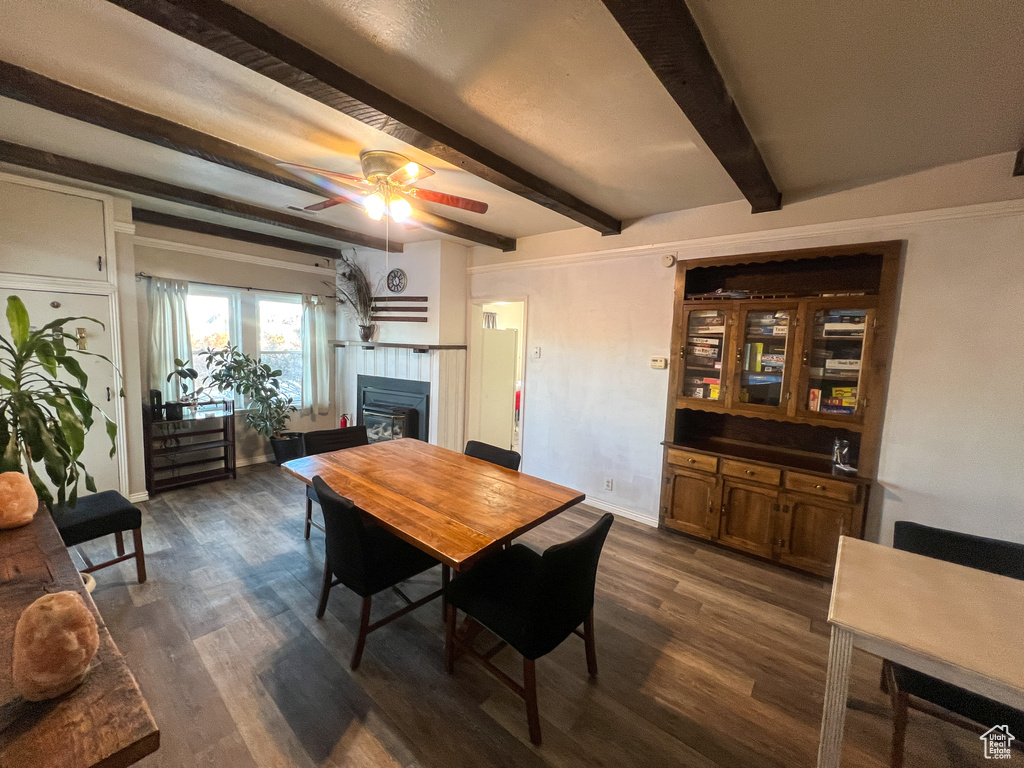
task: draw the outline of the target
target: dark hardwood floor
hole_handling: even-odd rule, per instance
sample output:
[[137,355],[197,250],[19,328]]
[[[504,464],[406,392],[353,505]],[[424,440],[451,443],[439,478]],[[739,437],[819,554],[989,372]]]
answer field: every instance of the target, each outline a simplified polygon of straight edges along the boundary
[[[165,493],[143,505],[149,582],[138,586],[130,562],[98,573],[95,600],[148,700],[161,731],[161,748],[138,765],[154,766],[396,766],[422,768],[569,766],[735,768],[791,768],[815,765],[827,653],[828,584],[619,518],[605,546],[598,578],[596,621],[599,679],[588,681],[583,642],[574,636],[537,664],[544,746],[530,746],[523,702],[470,660],[460,660],[452,677],[444,673],[441,607],[435,602],[370,635],[359,671],[348,670],[359,613],[359,599],[341,587],[333,590],[327,615],[319,622],[314,617],[323,561],[323,534],[302,540],[303,487],[275,466],[242,469],[238,479]],[[888,764],[891,710],[878,688],[880,661],[855,651],[843,765],[879,768]],[[906,768],[984,765],[977,736],[911,712]],[[594,511],[579,507],[547,523],[523,539],[541,547],[574,535],[596,519]],[[407,591],[415,597],[437,587],[438,570],[417,577]],[[499,665],[518,678],[518,656],[508,649],[495,658]],[[375,604],[375,617],[401,605],[389,594]],[[88,544],[96,553],[113,548],[113,541]]]

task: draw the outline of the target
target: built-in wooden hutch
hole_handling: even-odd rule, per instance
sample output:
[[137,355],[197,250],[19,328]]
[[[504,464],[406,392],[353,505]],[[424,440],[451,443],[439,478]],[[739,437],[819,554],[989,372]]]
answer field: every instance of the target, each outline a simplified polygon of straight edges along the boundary
[[[890,241],[684,261],[677,263],[671,369],[660,515],[661,526],[820,575],[832,575],[839,535],[862,536],[869,492],[876,473],[894,326],[903,241]],[[845,441],[853,471],[837,469],[832,461],[836,441]]]

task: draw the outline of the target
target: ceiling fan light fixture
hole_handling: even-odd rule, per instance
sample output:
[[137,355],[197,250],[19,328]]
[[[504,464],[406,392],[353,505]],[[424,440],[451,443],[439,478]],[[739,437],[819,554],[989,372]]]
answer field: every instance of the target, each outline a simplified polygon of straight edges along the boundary
[[412,212],[412,207],[408,201],[401,197],[393,197],[388,205],[390,218],[398,223],[402,223],[408,220]]
[[380,193],[374,192],[363,199],[363,204],[368,217],[375,221],[380,221],[384,215],[388,206],[383,197]]

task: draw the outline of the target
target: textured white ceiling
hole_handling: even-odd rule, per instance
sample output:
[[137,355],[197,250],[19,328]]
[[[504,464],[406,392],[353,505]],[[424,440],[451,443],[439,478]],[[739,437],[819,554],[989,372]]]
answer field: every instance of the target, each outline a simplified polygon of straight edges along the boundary
[[[517,164],[627,222],[647,215],[740,199],[740,194],[599,0],[289,0],[232,0],[233,4]],[[786,201],[943,164],[1018,148],[1024,140],[1024,3],[1019,0],[846,0],[812,4],[795,0],[691,0],[690,7]],[[484,200],[492,207],[484,217],[437,206],[435,212],[516,238],[578,226],[574,222],[417,151],[101,0],[0,0],[0,58],[278,158],[348,172],[358,172],[358,150],[369,147],[399,150],[438,171],[424,186]],[[314,196],[0,98],[0,138],[266,206],[306,205]],[[318,219],[378,236],[384,229],[351,206],[336,206]],[[420,229],[400,236],[405,241],[438,236]]]

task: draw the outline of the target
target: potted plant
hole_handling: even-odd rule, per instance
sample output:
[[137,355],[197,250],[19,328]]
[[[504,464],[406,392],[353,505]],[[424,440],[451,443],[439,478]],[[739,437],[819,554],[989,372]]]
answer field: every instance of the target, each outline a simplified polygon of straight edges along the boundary
[[297,410],[290,397],[281,394],[279,377],[282,373],[263,362],[239,351],[237,347],[231,346],[217,350],[208,350],[202,353],[210,370],[207,380],[221,391],[233,391],[247,397],[249,404],[244,424],[269,439],[278,464],[303,455],[302,433],[284,431],[291,413]]
[[[50,508],[55,503],[51,491],[36,469],[39,463],[57,492],[56,504],[75,506],[78,494],[78,483],[83,477],[87,490],[96,492],[95,482],[79,458],[84,448],[86,434],[95,423],[97,412],[103,420],[111,443],[110,457],[115,453],[116,424],[94,405],[86,390],[88,379],[76,356],[90,355],[111,362],[104,356],[77,349],[77,337],[63,332],[64,325],[81,320],[104,325],[89,317],[68,317],[56,319],[37,330],[32,330],[27,309],[19,296],[8,296],[6,312],[11,336],[0,335],[0,471],[25,472],[40,500]],[[68,381],[60,380],[61,373]]]
[[365,272],[351,257],[342,253],[335,285],[337,299],[359,326],[360,339],[365,342],[370,341],[376,328],[372,321],[373,292]]
[[[183,408],[195,406],[198,402],[199,395],[204,391],[205,387],[197,387],[196,382],[199,375],[195,368],[191,367],[189,362],[183,361],[176,357],[174,363],[176,367],[166,378],[169,383],[173,377],[177,376],[183,394],[178,402],[166,402],[165,409],[167,420],[179,420],[183,418]],[[190,384],[193,390],[190,395],[189,391]]]

